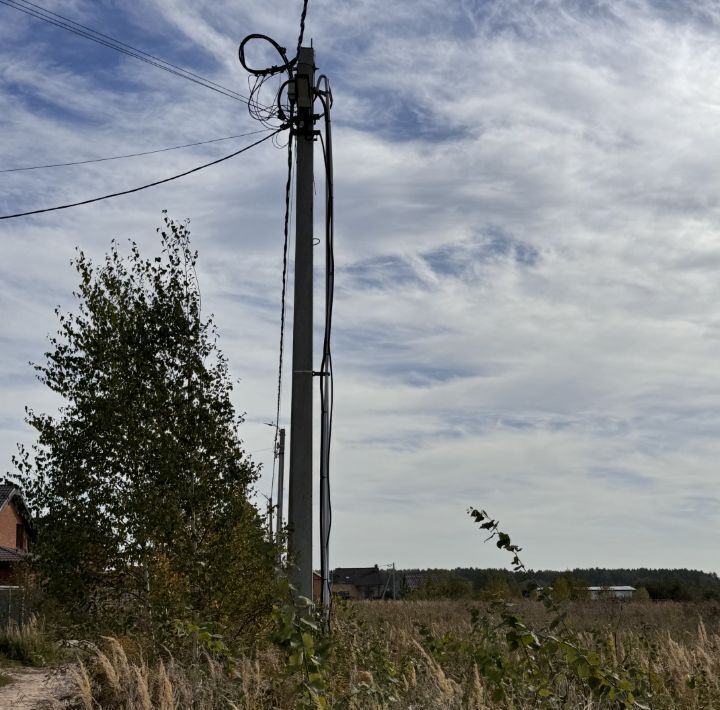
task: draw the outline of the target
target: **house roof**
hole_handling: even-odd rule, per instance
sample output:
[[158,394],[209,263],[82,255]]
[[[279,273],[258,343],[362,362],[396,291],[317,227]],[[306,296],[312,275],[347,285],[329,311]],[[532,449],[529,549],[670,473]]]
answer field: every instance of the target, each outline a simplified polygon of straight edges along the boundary
[[26,556],[22,553],[18,552],[15,548],[11,548],[0,546],[0,563],[7,562],[17,562],[22,561]]
[[629,586],[620,585],[618,586],[594,586],[586,587],[590,591],[636,591],[635,587]]
[[9,483],[2,483],[0,486],[0,508],[4,506],[8,502],[14,492],[19,492],[17,486]]
[[14,501],[16,506],[16,510],[20,513],[27,524],[32,528],[30,517],[19,487],[13,484],[6,481],[0,484],[0,512],[9,502]]
[[332,578],[334,584],[352,584],[356,586],[381,586],[385,584],[387,575],[385,571],[379,570],[377,566],[364,568],[337,568],[333,571]]

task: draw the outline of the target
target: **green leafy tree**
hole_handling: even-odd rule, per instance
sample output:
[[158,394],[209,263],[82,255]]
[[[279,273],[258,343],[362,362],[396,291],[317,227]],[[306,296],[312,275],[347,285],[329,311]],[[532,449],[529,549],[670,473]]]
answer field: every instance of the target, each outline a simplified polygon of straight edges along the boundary
[[458,599],[469,598],[472,594],[472,583],[450,571],[446,570],[428,570],[425,574],[425,578],[422,584],[408,596],[413,599]]
[[552,586],[554,599],[558,601],[579,600],[585,600],[589,599],[590,595],[585,581],[576,577],[572,574],[568,572],[556,577]]
[[509,599],[515,596],[515,592],[511,586],[506,575],[495,571],[489,578],[481,594],[482,598],[492,598],[499,597],[503,599]]
[[75,619],[112,629],[169,632],[179,620],[204,633],[220,631],[234,637],[254,627],[271,608],[274,551],[266,540],[257,511],[247,498],[258,471],[245,454],[237,432],[240,421],[229,398],[232,389],[227,360],[217,347],[217,333],[211,318],[203,321],[196,271],[197,252],[191,251],[188,227],[165,218],[160,232],[161,256],[143,259],[135,242],[123,257],[116,242],[98,267],[80,250],[73,264],[80,278],[77,312],[68,314],[55,309],[61,323],[43,364],[34,365],[41,380],[64,401],[57,416],[28,411],[27,422],[37,431],[37,442],[28,450],[21,447],[15,462],[30,507],[36,518],[35,571],[50,598]]

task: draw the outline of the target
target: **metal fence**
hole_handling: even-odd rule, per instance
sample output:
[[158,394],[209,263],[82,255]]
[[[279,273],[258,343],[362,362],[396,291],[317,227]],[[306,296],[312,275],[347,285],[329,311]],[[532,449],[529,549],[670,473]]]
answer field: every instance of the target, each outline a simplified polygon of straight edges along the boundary
[[27,619],[28,615],[26,592],[24,587],[11,585],[13,586],[0,586],[0,625],[4,625],[11,621],[20,624],[24,623]]

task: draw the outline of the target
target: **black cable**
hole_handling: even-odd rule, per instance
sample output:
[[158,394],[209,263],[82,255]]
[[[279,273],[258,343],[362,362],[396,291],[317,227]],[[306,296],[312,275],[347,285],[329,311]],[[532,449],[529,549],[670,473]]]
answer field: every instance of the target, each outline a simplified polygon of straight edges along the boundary
[[92,203],[116,197],[141,191],[145,189],[169,182],[194,173],[232,158],[268,140],[283,129],[281,128],[276,131],[249,145],[228,155],[179,174],[135,188],[77,202],[54,207],[7,215],[0,216],[0,220],[8,219],[55,211]]
[[283,252],[283,265],[281,299],[281,314],[278,373],[276,418],[275,427],[275,447],[276,455],[273,461],[273,466],[270,491],[271,499],[274,488],[279,432],[279,423],[281,403],[284,345],[284,338],[286,311],[286,299],[288,268],[289,227],[291,206],[293,162],[292,135],[287,144],[287,164],[288,170],[285,193],[284,239]]
[[4,173],[26,171],[49,168],[62,167],[109,161],[142,156],[202,145],[229,140],[265,132],[268,129],[261,129],[256,131],[225,137],[196,142],[164,148],[122,155],[78,161],[16,168],[0,169],[0,173]]
[[[36,18],[124,54],[130,56],[175,75],[247,104],[249,99],[235,91],[203,77],[111,37],[48,10],[27,0],[0,0],[0,3]],[[55,20],[52,16],[60,19]]]
[[[329,544],[332,525],[332,510],[330,480],[330,457],[334,400],[334,378],[331,347],[332,321],[334,294],[334,189],[331,122],[330,118],[331,92],[326,76],[324,92],[316,87],[315,93],[324,107],[325,137],[320,133],[324,162],[326,181],[325,237],[326,245],[325,324],[323,343],[323,352],[320,371],[321,417],[321,491],[325,492],[327,507],[327,517],[322,501],[320,510],[321,520],[321,566],[323,570],[327,567],[329,577]],[[328,624],[332,611],[332,594],[329,594]],[[331,577],[322,582],[331,587]]]
[[[267,127],[272,128],[274,119],[278,119],[283,122],[286,120],[286,113],[282,105],[282,90],[293,81],[293,70],[297,63],[305,31],[305,26],[309,0],[304,0],[300,18],[300,26],[296,56],[292,59],[288,59],[287,50],[272,38],[264,34],[253,33],[246,36],[239,45],[238,54],[239,61],[248,74],[255,78],[253,83],[249,82],[250,96],[248,100],[248,109],[251,116]],[[246,47],[252,40],[260,40],[268,43],[280,57],[281,63],[262,68],[252,67],[247,63],[246,54]],[[280,85],[276,93],[276,107],[262,105],[256,100],[267,79],[287,71],[288,80]]]
[[[269,36],[264,34],[253,33],[246,36],[239,45],[238,56],[240,63],[248,73],[258,77],[270,76],[285,71],[289,73],[297,58],[290,60],[287,59],[286,49]],[[261,40],[269,43],[276,51],[284,62],[280,65],[273,65],[269,67],[261,68],[253,68],[248,65],[245,55],[245,47],[251,40]]]
[[[316,81],[316,95],[326,99],[322,102],[326,110],[332,109],[333,103],[333,96],[328,77],[324,74],[321,74]],[[321,88],[322,85],[324,89]]]
[[155,61],[146,58],[137,53],[123,49],[116,44],[100,39],[96,36],[90,34],[54,20],[28,8],[14,4],[14,0],[0,0],[0,3],[11,7],[31,16],[90,40],[121,53],[138,59],[146,63],[169,72],[169,73],[188,80],[236,100],[247,103],[246,99],[232,90],[217,88],[205,82],[192,77],[189,72],[177,71]]
[[[254,33],[245,37],[239,45],[238,56],[240,63],[248,73],[250,96],[248,103],[248,110],[252,118],[259,121],[268,128],[273,128],[272,120],[277,119],[284,122],[286,118],[286,112],[282,109],[281,96],[285,83],[281,84],[276,93],[276,99],[269,107],[260,103],[257,98],[265,83],[270,77],[284,72],[288,73],[288,83],[292,78],[292,69],[297,59],[288,60],[286,49],[278,44],[275,40],[266,35]],[[253,40],[259,40],[269,43],[282,60],[280,64],[259,68],[249,66],[245,54],[247,44]],[[250,76],[255,77],[251,84]]]
[[304,0],[300,18],[300,29],[298,38],[297,47],[296,60],[299,55],[300,49],[303,41],[305,30],[305,26],[308,7],[309,0]]
[[[230,89],[170,62],[162,59],[152,54],[109,36],[75,21],[40,6],[28,0],[13,0],[15,3],[20,2],[25,5],[29,5],[34,7],[41,11],[54,16],[94,34],[109,40],[138,53],[176,69],[182,72],[214,86],[232,93],[237,93]],[[242,99],[246,99],[242,95],[238,94]]]
[[[288,58],[286,48],[267,35],[256,33],[248,34],[241,42],[238,49],[238,58],[241,65],[248,73],[248,83],[250,94],[248,101],[248,110],[251,116],[268,128],[274,128],[272,121],[279,120],[285,125],[292,126],[294,119],[294,102],[288,96],[288,105],[283,107],[282,98],[283,89],[289,88],[293,80],[293,70],[296,65],[305,30],[305,24],[309,0],[304,0],[301,13],[297,55],[292,59]],[[285,209],[280,336],[278,368],[277,402],[274,439],[276,455],[273,461],[270,494],[270,501],[274,491],[279,430],[282,386],[287,279],[290,201],[291,197],[293,152],[292,145],[293,136],[291,131],[287,145],[288,165],[288,173],[285,192]],[[263,67],[253,67],[248,64],[246,53],[247,44],[255,40],[266,42],[272,47],[281,59],[281,63]],[[286,72],[289,78],[280,84],[276,92],[275,100],[269,107],[262,104],[256,99],[268,78]]]

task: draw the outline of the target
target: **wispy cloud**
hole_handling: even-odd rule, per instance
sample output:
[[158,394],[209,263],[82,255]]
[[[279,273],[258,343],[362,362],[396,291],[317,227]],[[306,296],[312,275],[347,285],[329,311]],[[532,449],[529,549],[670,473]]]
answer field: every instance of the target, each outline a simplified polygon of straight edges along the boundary
[[[332,77],[335,99],[337,258],[333,562],[346,564],[394,560],[400,565],[501,564],[490,549],[482,549],[463,513],[469,503],[487,506],[527,547],[532,566],[603,564],[713,567],[717,527],[715,468],[720,430],[718,227],[720,220],[720,14],[713,2],[479,1],[391,3],[311,0],[308,27],[321,69]],[[205,309],[214,313],[239,386],[235,394],[249,451],[268,448],[274,407],[281,265],[284,155],[265,145],[223,166],[149,193],[48,216],[0,224],[3,249],[0,451],[7,468],[15,440],[30,440],[20,427],[23,405],[53,406],[24,363],[41,357],[57,303],[70,308],[74,277],[68,265],[75,243],[99,258],[114,237],[137,239],[144,250],[152,250],[161,208],[192,220]],[[0,29],[2,167],[115,154],[237,133],[254,127],[241,105],[3,8]],[[243,91],[246,83],[236,59],[237,42],[249,31],[267,32],[292,49],[297,36],[297,13],[285,3],[155,2],[117,6],[76,1],[50,7]],[[0,210],[13,211],[101,194],[179,172],[230,149],[215,145],[97,166],[0,175]]]

